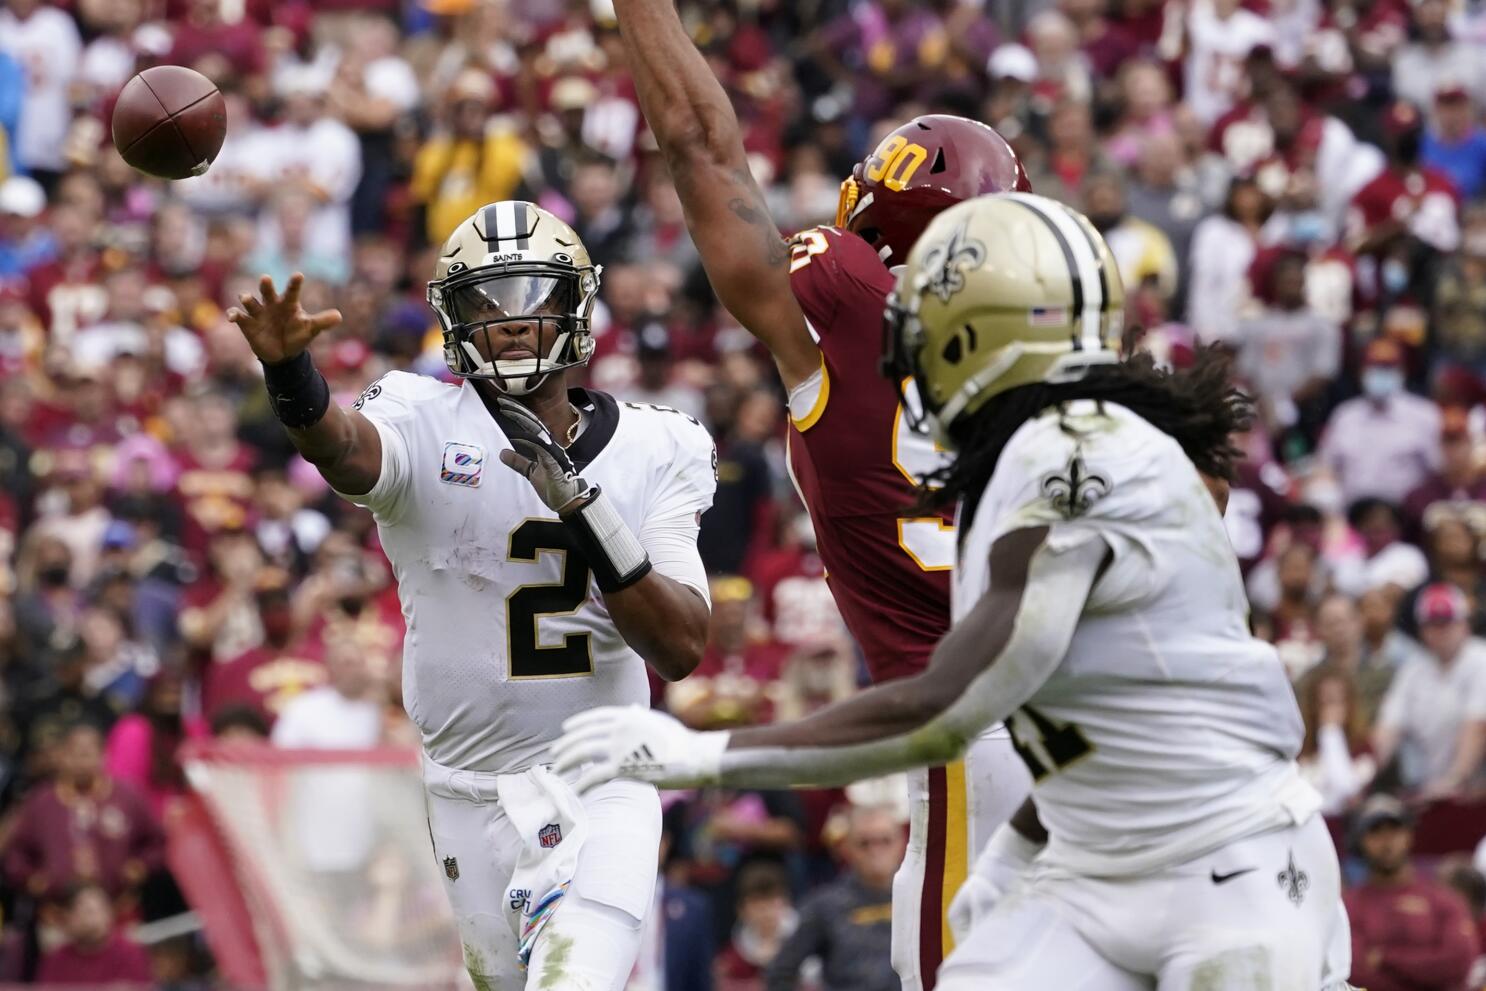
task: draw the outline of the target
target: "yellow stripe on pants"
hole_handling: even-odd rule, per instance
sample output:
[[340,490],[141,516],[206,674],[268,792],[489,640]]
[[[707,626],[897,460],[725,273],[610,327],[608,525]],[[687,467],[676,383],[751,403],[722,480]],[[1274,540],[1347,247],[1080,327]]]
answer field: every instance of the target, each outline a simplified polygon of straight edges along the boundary
[[946,765],[945,855],[941,899],[941,926],[943,958],[947,958],[955,947],[948,919],[950,904],[968,875],[969,863],[969,821],[967,808],[966,766],[963,760]]

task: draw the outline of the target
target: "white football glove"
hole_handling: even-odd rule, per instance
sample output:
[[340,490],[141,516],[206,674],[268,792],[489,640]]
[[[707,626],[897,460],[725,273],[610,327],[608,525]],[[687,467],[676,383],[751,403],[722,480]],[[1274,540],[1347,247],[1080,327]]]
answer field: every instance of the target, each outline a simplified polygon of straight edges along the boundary
[[560,513],[576,501],[588,495],[591,487],[580,476],[565,450],[554,441],[549,431],[539,418],[524,406],[507,398],[498,398],[496,402],[500,413],[497,419],[512,445],[512,450],[500,452],[500,458],[508,467],[527,478],[543,502],[552,510]]
[[1002,824],[988,841],[950,905],[947,918],[956,945],[964,944],[976,925],[988,917],[996,905],[1027,871],[1043,847],[1022,836],[1008,824]]
[[560,776],[584,766],[575,784],[580,795],[599,784],[622,777],[670,788],[699,787],[718,783],[722,756],[730,735],[725,732],[700,732],[689,729],[669,715],[639,706],[593,708],[570,718],[563,723],[564,735],[553,745],[554,769]]

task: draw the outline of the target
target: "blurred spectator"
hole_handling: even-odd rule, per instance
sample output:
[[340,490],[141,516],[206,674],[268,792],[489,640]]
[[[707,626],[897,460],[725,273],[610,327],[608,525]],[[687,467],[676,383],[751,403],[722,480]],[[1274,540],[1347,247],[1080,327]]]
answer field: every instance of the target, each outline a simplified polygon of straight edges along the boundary
[[1425,652],[1400,668],[1382,704],[1373,736],[1373,749],[1380,766],[1385,767],[1397,757],[1399,778],[1405,787],[1436,797],[1455,794],[1479,783],[1486,749],[1486,643],[1471,636],[1468,620],[1469,606],[1464,594],[1452,585],[1431,585],[1419,597],[1414,610]]
[[[290,594],[289,575],[275,568],[259,573],[255,570],[247,579],[251,584],[244,588],[232,586],[200,614],[199,624],[210,622],[213,615],[233,617],[230,623],[254,623],[261,632],[261,641],[234,654],[229,651],[214,654],[202,676],[202,709],[210,720],[230,707],[248,706],[270,725],[294,697],[327,681],[325,664],[297,630]],[[252,609],[252,617],[241,611],[246,608]]]
[[1478,934],[1465,904],[1453,891],[1418,875],[1410,860],[1413,838],[1412,819],[1398,799],[1377,794],[1364,805],[1353,826],[1353,835],[1368,872],[1365,882],[1346,891],[1343,897],[1352,928],[1352,981],[1375,991],[1460,991],[1478,951]]
[[213,739],[226,744],[249,745],[267,743],[269,739],[269,724],[253,707],[245,705],[231,705],[222,707],[212,719],[210,725],[210,732]]
[[[283,101],[282,122],[259,133],[253,149],[255,178],[277,192],[292,190],[308,195],[315,208],[306,216],[301,251],[319,258],[349,256],[351,249],[350,202],[362,174],[361,146],[352,130],[328,112],[326,97],[329,81],[322,70],[312,67],[293,68],[280,73],[276,81],[277,94]],[[266,252],[290,250],[278,217],[267,213],[260,224],[259,248]],[[209,0],[193,0],[199,4]]]
[[1392,88],[1396,95],[1421,107],[1429,105],[1432,97],[1446,88],[1458,88],[1464,96],[1486,99],[1486,75],[1482,74],[1478,51],[1473,46],[1452,38],[1450,5],[1447,0],[1416,0],[1411,6],[1411,39],[1397,50],[1392,61]]
[[[1465,902],[1477,934],[1478,949],[1483,944],[1482,935],[1483,925],[1486,921],[1486,879],[1465,854],[1452,854],[1441,861],[1436,873],[1438,880],[1444,885],[1455,892]],[[1471,968],[1467,981],[1469,987],[1480,987],[1486,980],[1486,956],[1478,955]]]
[[[1371,727],[1378,707],[1393,679],[1400,661],[1382,652],[1369,650],[1365,612],[1350,596],[1332,593],[1323,600],[1316,613],[1317,630],[1324,649],[1317,671],[1325,670],[1347,678],[1351,704],[1349,708],[1364,730]],[[1388,626],[1392,630],[1392,607],[1389,605]],[[1411,645],[1410,651],[1417,650],[1417,645]]]
[[0,11],[0,48],[21,63],[27,75],[22,97],[21,112],[15,133],[17,162],[46,186],[54,186],[65,166],[63,147],[71,117],[67,91],[81,56],[81,41],[76,24],[64,10],[42,4],[40,0],[7,0],[7,9]]
[[1417,535],[1430,526],[1431,517],[1441,512],[1457,515],[1472,525],[1486,524],[1486,479],[1482,475],[1477,461],[1465,411],[1457,407],[1449,407],[1441,412],[1440,468],[1408,494],[1403,504],[1403,512],[1411,533]]
[[1332,666],[1329,656],[1327,662],[1309,671],[1299,683],[1298,692],[1306,732],[1298,759],[1303,775],[1322,793],[1322,814],[1335,815],[1345,811],[1370,783],[1377,770],[1376,763],[1367,751],[1367,729],[1366,714],[1359,705],[1354,675],[1345,668]]
[[106,770],[109,775],[133,788],[146,799],[155,818],[163,822],[170,803],[186,793],[186,780],[178,758],[179,747],[188,739],[198,739],[207,736],[207,725],[198,717],[187,717],[182,714],[183,680],[179,673],[167,670],[156,675],[150,682],[138,711],[121,717],[108,734],[106,752]]
[[512,130],[490,121],[490,108],[495,89],[488,76],[478,70],[469,69],[459,75],[447,93],[443,126],[419,150],[414,165],[411,194],[425,209],[427,239],[434,244],[442,243],[458,224],[485,203],[512,197],[521,178],[528,152],[524,143]]
[[1258,14],[1243,7],[1240,0],[1195,0],[1188,9],[1186,18],[1187,42],[1183,80],[1188,104],[1200,123],[1208,127],[1230,107],[1242,92],[1243,80],[1241,66],[1251,51],[1260,46],[1272,46],[1275,40],[1273,26]]
[[766,991],[765,973],[798,925],[799,915],[793,907],[787,877],[780,867],[762,861],[740,869],[737,887],[737,922],[730,941],[719,954],[714,965],[716,991]]
[[46,225],[38,219],[46,206],[46,192],[33,178],[17,175],[0,181],[0,279],[23,275],[39,265],[49,261],[55,256],[56,242]]
[[338,641],[327,644],[325,663],[327,683],[300,693],[286,703],[273,727],[271,738],[274,745],[283,748],[326,749],[370,749],[380,741],[382,725],[381,686],[357,643]]
[[1365,497],[1377,497],[1398,503],[1440,467],[1440,411],[1434,403],[1406,391],[1402,349],[1392,340],[1381,339],[1370,342],[1365,351],[1361,373],[1362,395],[1339,404],[1329,420],[1319,452],[1324,463],[1335,475],[1347,505]]
[[1236,179],[1229,187],[1222,211],[1208,216],[1197,225],[1192,235],[1188,294],[1188,320],[1202,343],[1226,341],[1233,336],[1239,315],[1250,294],[1246,276],[1256,254],[1258,236],[1272,208],[1272,203],[1252,179]]
[[674,408],[700,421],[705,414],[704,400],[697,390],[676,379],[671,334],[662,322],[646,323],[637,333],[636,340],[639,374],[635,384],[624,391],[623,398],[636,402],[650,403]]
[[803,965],[811,958],[820,958],[822,991],[898,991],[899,981],[890,962],[893,877],[901,864],[906,846],[906,833],[893,810],[883,807],[854,807],[847,813],[848,825],[840,846],[847,874],[815,892],[801,904],[797,925],[766,969],[765,986],[769,991],[794,991]]
[[66,911],[61,925],[67,941],[42,955],[36,977],[38,984],[95,988],[120,983],[151,984],[154,977],[148,955],[142,947],[129,939],[116,928],[113,908],[107,891],[97,883],[84,882],[73,885],[63,896],[61,907]]
[[1251,387],[1266,427],[1273,437],[1295,430],[1309,449],[1325,423],[1325,394],[1341,366],[1342,330],[1307,306],[1305,287],[1306,257],[1297,253],[1286,253],[1269,268],[1269,285],[1263,296],[1272,302],[1261,311],[1239,320],[1231,342],[1237,351],[1237,371]]
[[1337,589],[1356,597],[1373,588],[1390,586],[1405,594],[1424,582],[1430,575],[1429,561],[1418,547],[1405,541],[1400,513],[1394,505],[1382,499],[1365,497],[1352,504],[1347,510],[1347,521],[1361,541],[1361,556],[1349,556],[1337,563],[1333,579]]
[[786,650],[761,634],[752,585],[747,579],[734,576],[717,576],[711,582],[712,611],[707,648],[695,672],[683,680],[667,685],[666,707],[680,719],[695,728],[714,729],[771,722]]
[[1132,288],[1153,284],[1164,300],[1174,296],[1178,286],[1178,260],[1169,239],[1159,228],[1129,214],[1124,183],[1119,174],[1102,172],[1089,175],[1084,184],[1082,206],[1091,223],[1103,236],[1118,265],[1125,285]]
[[685,864],[676,854],[677,806],[671,806],[671,810],[663,814],[659,854],[660,869],[652,909],[644,921],[640,952],[634,972],[624,991],[713,991],[712,965],[715,954],[712,913],[708,899],[687,884]]
[[[1449,177],[1462,197],[1468,200],[1476,199],[1486,187],[1486,131],[1479,125],[1470,94],[1464,86],[1457,83],[1445,82],[1434,93],[1432,122],[1426,129],[1420,149],[1420,161],[1427,166],[1438,170]],[[1425,0],[1419,8],[1443,6],[1439,0]]]
[[1486,206],[1476,202],[1465,209],[1463,219],[1462,250],[1444,260],[1436,272],[1432,288],[1433,304],[1432,323],[1435,351],[1434,380],[1442,382],[1451,372],[1462,372],[1475,377],[1486,375]]
[[[708,392],[706,400],[708,419],[712,423],[718,458],[718,482],[712,508],[703,517],[698,546],[710,573],[738,573],[742,571],[757,528],[764,523],[763,514],[768,511],[773,481],[771,469],[761,444],[744,436],[738,426],[747,396],[730,386],[718,383]],[[771,397],[760,393],[759,399],[777,409],[777,402]]]
[[[1396,608],[1399,597],[1396,589],[1381,587],[1367,592],[1358,599],[1363,631],[1362,657],[1364,666],[1376,670],[1388,671],[1390,682],[1392,674],[1421,651],[1420,645],[1395,625]],[[1364,689],[1363,699],[1371,721],[1381,697],[1370,697],[1371,693]]]
[[164,838],[144,799],[129,786],[108,776],[102,766],[102,736],[96,727],[78,722],[66,730],[59,742],[54,782],[33,789],[20,806],[14,827],[5,844],[3,864],[6,880],[13,888],[40,899],[55,899],[76,882],[96,882],[113,899],[130,897],[151,870],[161,866]]
[[1088,103],[1073,99],[1065,99],[1053,107],[1047,122],[1048,141],[1040,159],[1026,163],[1033,190],[1076,207],[1084,203],[1084,183],[1091,175],[1115,170],[1099,148]]

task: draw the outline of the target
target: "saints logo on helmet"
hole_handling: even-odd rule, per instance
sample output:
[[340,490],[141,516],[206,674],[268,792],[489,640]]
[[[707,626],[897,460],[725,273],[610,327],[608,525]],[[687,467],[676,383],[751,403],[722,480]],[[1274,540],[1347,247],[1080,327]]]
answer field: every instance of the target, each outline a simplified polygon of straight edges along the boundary
[[1050,199],[1026,193],[1007,193],[978,197],[945,210],[929,225],[910,253],[889,302],[885,320],[884,372],[897,384],[913,378],[921,403],[918,419],[931,419],[946,443],[956,422],[978,411],[990,398],[1020,385],[1076,379],[1094,365],[1116,363],[1123,326],[1124,292],[1116,263],[1099,233],[1083,216]]
[[[443,245],[427,297],[442,326],[445,361],[456,376],[489,380],[508,395],[523,395],[535,390],[550,373],[587,362],[594,348],[589,321],[600,283],[601,267],[594,265],[576,232],[553,214],[527,201],[504,201],[486,205],[462,222]],[[501,357],[512,345],[502,339],[501,327],[515,323],[536,325],[540,354],[513,351],[510,358]]]

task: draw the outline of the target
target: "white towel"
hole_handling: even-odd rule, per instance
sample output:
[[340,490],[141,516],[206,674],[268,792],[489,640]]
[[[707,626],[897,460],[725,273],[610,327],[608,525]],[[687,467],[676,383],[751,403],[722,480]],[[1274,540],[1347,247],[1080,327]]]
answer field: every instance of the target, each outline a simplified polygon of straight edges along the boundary
[[521,962],[526,965],[536,942],[573,879],[587,827],[585,810],[573,789],[545,767],[538,766],[519,773],[498,776],[496,783],[500,806],[521,837],[522,849],[508,888],[531,893],[525,900],[506,899],[508,920],[519,941]]

